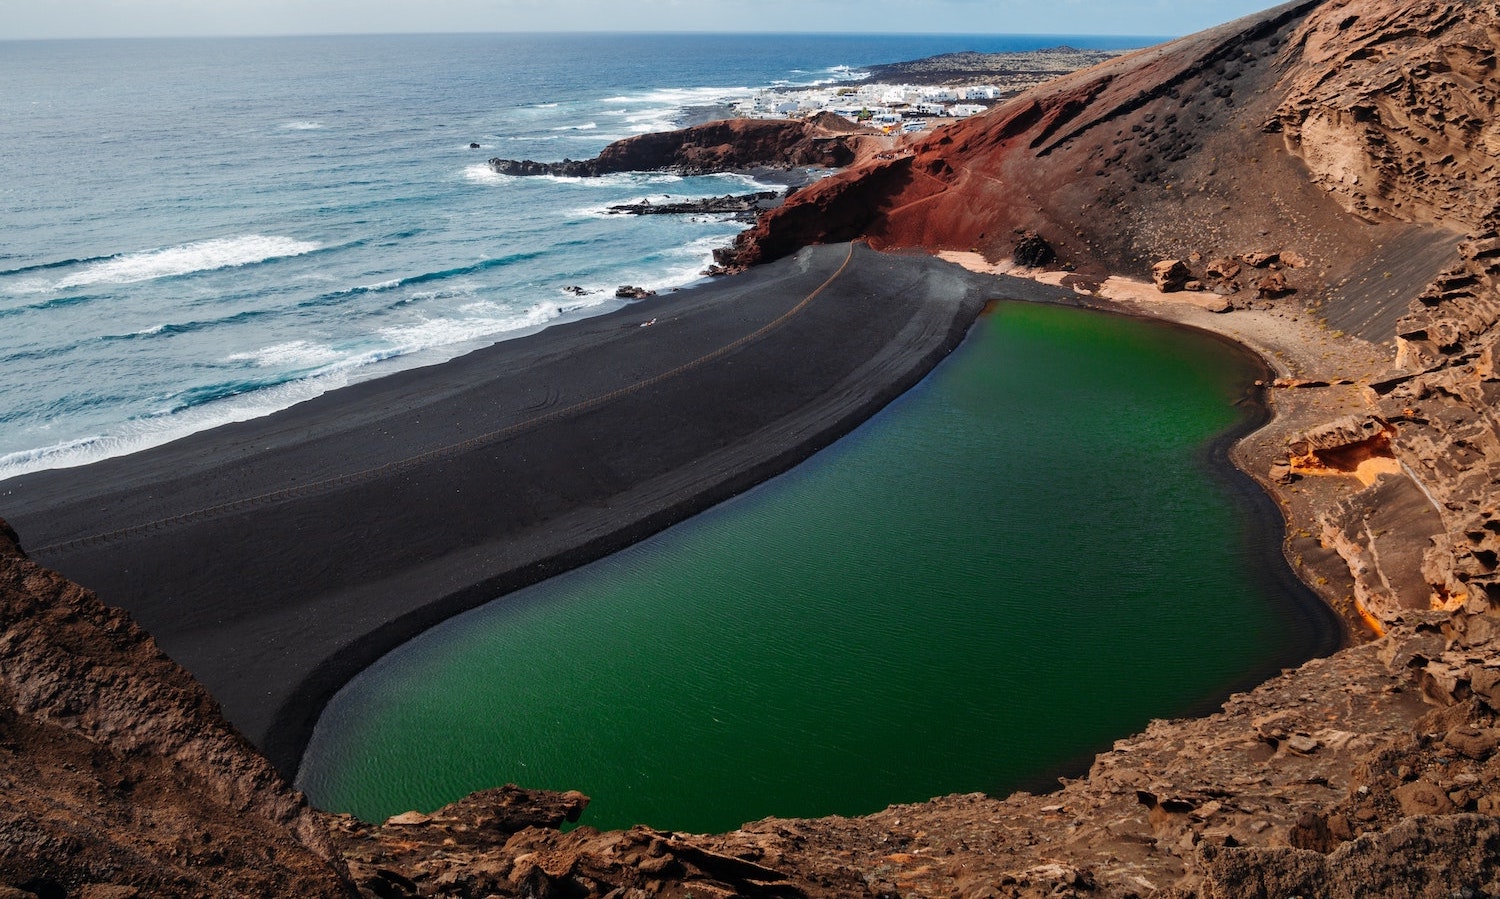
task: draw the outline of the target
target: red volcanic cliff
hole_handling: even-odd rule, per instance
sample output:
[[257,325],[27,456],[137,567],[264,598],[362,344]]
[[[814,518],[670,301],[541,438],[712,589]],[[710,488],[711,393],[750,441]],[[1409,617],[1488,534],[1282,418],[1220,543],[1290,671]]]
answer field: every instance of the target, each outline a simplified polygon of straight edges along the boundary
[[[1500,338],[1500,203],[1497,48],[1500,14],[1494,3],[1386,0],[1303,0],[1059,78],[981,116],[939,129],[894,153],[801,190],[740,237],[734,262],[744,265],[781,256],[804,244],[864,237],[877,247],[977,251],[991,260],[1010,259],[1023,235],[1037,233],[1050,244],[1080,290],[1115,272],[1145,278],[1160,259],[1163,282],[1176,289],[1190,281],[1231,294],[1250,285],[1239,270],[1255,275],[1262,296],[1288,297],[1281,305],[1384,348],[1392,370],[1375,385],[1366,412],[1392,435],[1384,455],[1402,474],[1320,513],[1321,537],[1347,561],[1354,598],[1385,620],[1421,607],[1500,602],[1500,438],[1497,434],[1495,356]],[[1363,523],[1367,510],[1397,501],[1435,510],[1435,523],[1401,534],[1402,545]],[[1270,274],[1256,271],[1279,253],[1289,261]]]
[[[1137,270],[1189,243],[1254,243],[1261,231],[1295,227],[1294,215],[1332,213],[1335,209],[1281,149],[1282,137],[1265,133],[1280,101],[1277,85],[1294,64],[1287,57],[1295,29],[1316,2],[1302,2],[1061,77],[983,115],[932,131],[895,158],[878,160],[818,184],[766,219],[741,242],[745,263],[773,258],[800,244],[864,235],[878,246],[978,250],[993,258],[1009,257],[1017,229],[1037,231],[1077,265],[1103,270]],[[1281,196],[1287,209],[1265,202],[1273,192]]]

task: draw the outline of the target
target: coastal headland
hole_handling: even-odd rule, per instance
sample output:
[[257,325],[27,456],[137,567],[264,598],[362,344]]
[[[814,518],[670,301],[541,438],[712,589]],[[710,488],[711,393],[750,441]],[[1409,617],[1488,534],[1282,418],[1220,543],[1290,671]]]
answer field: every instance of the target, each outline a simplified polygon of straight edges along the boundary
[[885,256],[853,244],[817,248],[736,278],[641,301],[609,315],[563,324],[434,366],[350,387],[278,413],[88,467],[25,475],[0,485],[7,515],[33,556],[125,609],[219,699],[228,717],[290,777],[325,701],[352,676],[395,645],[459,611],[626,545],[780,472],[836,439],[916,382],[956,345],[987,299],[1067,296],[1067,292],[1018,278],[1004,285],[930,258]]
[[[757,822],[720,836],[558,829],[587,799],[506,787],[373,825],[311,811],[219,717],[210,696],[161,656],[137,625],[0,539],[5,661],[0,717],[11,810],[0,823],[0,882],[27,895],[81,895],[84,885],[196,896],[223,890],[365,896],[893,897],[1500,896],[1500,597],[1495,356],[1500,322],[1500,181],[1494,179],[1500,9],[1456,0],[1301,0],[1059,79],[799,191],[745,236],[730,294],[756,313],[720,309],[701,344],[656,346],[666,361],[622,347],[669,322],[648,304],[559,332],[570,342],[588,335],[620,371],[567,372],[592,387],[640,385],[733,344],[690,375],[712,375],[716,406],[758,343],[734,343],[800,308],[778,331],[820,307],[812,292],[849,257],[839,240],[946,253],[976,270],[1010,271],[1021,243],[1046,242],[1032,279],[1083,300],[1215,327],[1262,351],[1277,373],[1269,387],[1276,419],[1235,451],[1284,510],[1292,567],[1372,639],[1287,672],[1200,719],[1156,722],[1097,757],[1087,774],[1044,794],[951,796],[858,818]],[[177,455],[151,475],[174,512],[94,503],[76,480],[55,475],[61,530],[35,508],[15,516],[24,544],[45,564],[60,556],[179,580],[184,562],[248,541],[255,564],[215,582],[252,606],[218,600],[178,633],[274,605],[281,578],[306,563],[287,513],[306,506],[313,524],[373,551],[355,557],[378,578],[383,544],[366,542],[373,524],[320,497],[385,489],[384,502],[427,508],[413,523],[448,517],[483,522],[487,501],[434,487],[424,474],[503,465],[480,446],[427,462],[424,455],[550,412],[578,419],[569,453],[525,460],[570,472],[593,444],[618,439],[587,416],[647,414],[675,388],[672,376],[594,408],[589,390],[563,398],[538,387],[490,412],[482,434],[437,426],[438,444],[413,445],[413,431],[373,429],[374,445],[326,437],[356,456],[301,465],[307,496],[274,489],[265,513],[235,503],[260,494],[202,475],[177,499],[175,474],[206,473],[206,461]],[[925,291],[957,277],[959,307],[993,291],[911,257],[865,256],[872,289],[926,271]],[[885,321],[887,311],[869,303],[810,330],[811,346],[787,339],[774,362],[820,369],[830,328]],[[158,556],[146,572],[129,551],[146,524],[167,547],[180,527],[198,556]],[[236,634],[315,633],[329,624],[281,608]],[[407,535],[424,562],[445,549],[416,528]],[[463,365],[427,372],[422,393],[434,391]],[[782,276],[796,288],[789,298],[756,292]],[[365,481],[366,473],[411,459],[418,467]],[[529,489],[524,471],[500,469],[510,490]],[[669,432],[703,433],[690,415],[673,420]],[[534,349],[537,365],[565,365]]]

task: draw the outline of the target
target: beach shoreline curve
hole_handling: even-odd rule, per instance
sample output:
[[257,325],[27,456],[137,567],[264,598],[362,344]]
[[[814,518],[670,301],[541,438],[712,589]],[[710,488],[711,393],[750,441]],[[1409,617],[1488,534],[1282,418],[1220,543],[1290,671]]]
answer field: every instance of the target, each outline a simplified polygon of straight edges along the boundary
[[507,341],[445,363],[350,386],[269,416],[206,431],[151,450],[76,468],[33,473],[0,484],[5,514],[38,559],[125,610],[206,686],[232,721],[291,779],[322,709],[340,687],[381,655],[438,622],[506,593],[620,549],[794,466],[849,431],[916,383],[958,345],[989,298],[1060,299],[1068,292],[1021,279],[997,282],[929,257],[880,254],[858,243],[812,247],[782,262]]

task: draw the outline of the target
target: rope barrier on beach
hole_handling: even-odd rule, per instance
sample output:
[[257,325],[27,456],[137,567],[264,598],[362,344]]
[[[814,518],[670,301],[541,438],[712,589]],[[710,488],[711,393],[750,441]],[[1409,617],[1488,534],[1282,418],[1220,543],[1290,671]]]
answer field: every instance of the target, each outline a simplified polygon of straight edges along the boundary
[[367,469],[202,508],[140,524],[48,545],[31,551],[34,556],[51,555],[86,546],[91,546],[237,511],[255,506],[305,497],[320,492],[395,474],[479,448],[529,430],[550,421],[576,415],[623,396],[652,387],[707,364],[765,336],[802,312],[846,271],[853,259],[856,241],[851,243],[845,259],[833,273],[795,305],[758,329],[695,359],[671,369],[622,387],[490,432]]

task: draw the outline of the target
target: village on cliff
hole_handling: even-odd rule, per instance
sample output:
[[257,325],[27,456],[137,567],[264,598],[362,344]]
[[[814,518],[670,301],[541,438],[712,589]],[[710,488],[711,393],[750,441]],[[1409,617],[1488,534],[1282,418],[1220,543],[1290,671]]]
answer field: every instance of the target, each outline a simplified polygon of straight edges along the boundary
[[769,119],[812,118],[826,112],[889,133],[910,133],[927,130],[944,118],[954,119],[965,118],[985,111],[1006,93],[1000,88],[986,83],[960,87],[940,86],[894,85],[878,83],[839,83],[815,88],[762,90],[748,100],[734,101],[728,104],[740,117]]
[[921,132],[951,120],[970,117],[1049,79],[1118,56],[1120,51],[1078,49],[1061,46],[1038,50],[995,53],[951,53],[908,62],[871,66],[856,70],[847,66],[834,67],[831,80],[808,86],[780,85],[756,91],[750,98],[725,101],[737,117],[767,119],[811,119],[830,112],[852,122],[890,134]]

